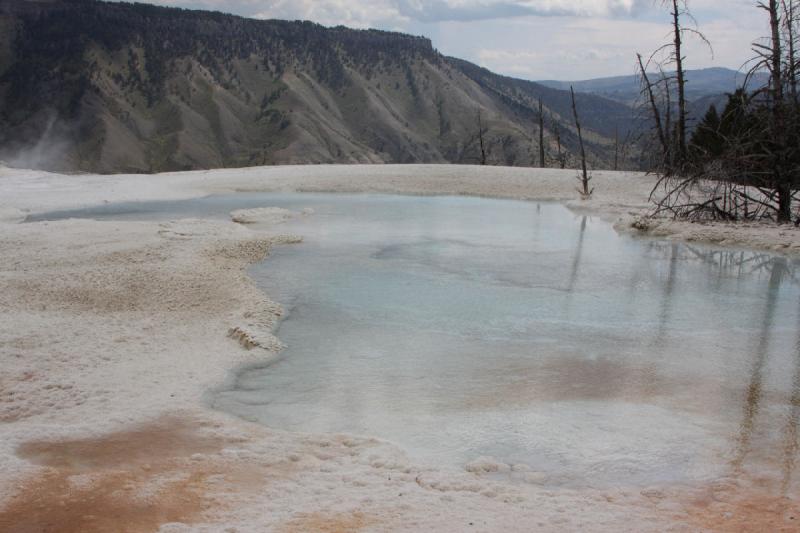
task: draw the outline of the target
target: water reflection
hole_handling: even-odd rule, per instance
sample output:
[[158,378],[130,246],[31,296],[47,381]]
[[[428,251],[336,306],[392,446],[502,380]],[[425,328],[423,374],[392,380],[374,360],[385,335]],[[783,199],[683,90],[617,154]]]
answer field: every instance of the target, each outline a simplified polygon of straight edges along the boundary
[[757,340],[757,345],[754,351],[754,360],[751,371],[749,384],[747,385],[744,405],[743,416],[738,439],[738,450],[733,465],[737,473],[741,473],[744,461],[751,450],[751,442],[755,423],[758,415],[763,393],[763,379],[764,367],[767,362],[774,321],[777,310],[777,301],[781,283],[786,271],[786,260],[782,258],[775,258],[769,261],[762,261],[757,264],[758,269],[763,268],[769,270],[770,275],[759,334]]
[[585,216],[576,217],[560,205],[461,198],[417,198],[334,195],[245,195],[179,206],[176,212],[200,214],[243,206],[272,205],[297,210],[312,206],[316,215],[288,222],[280,231],[305,235],[303,245],[278,249],[251,273],[267,294],[293,309],[277,333],[289,348],[277,364],[240,373],[235,387],[216,396],[215,406],[278,428],[314,432],[346,432],[377,436],[396,442],[416,459],[459,469],[478,455],[492,455],[503,461],[526,463],[554,485],[639,485],[712,479],[729,474],[769,476],[775,491],[797,495],[798,417],[800,413],[800,318],[797,261],[765,254],[678,243],[620,238],[609,225]]
[[[752,337],[750,365],[746,381],[741,388],[742,407],[731,465],[735,477],[761,475],[757,473],[759,468],[770,468],[773,463],[781,462],[781,494],[787,495],[792,485],[792,478],[798,456],[798,425],[800,421],[800,308],[794,310],[781,307],[782,288],[798,285],[797,273],[798,261],[759,252],[723,250],[676,243],[669,244],[667,252],[664,244],[653,243],[650,250],[663,258],[666,254],[669,266],[663,282],[657,332],[652,345],[662,345],[671,322],[679,261],[705,264],[708,283],[715,289],[707,296],[713,299],[720,290],[737,291],[750,280],[764,280],[763,297],[751,302],[761,311],[756,334]],[[767,390],[765,385],[771,357],[778,357],[775,367],[789,370],[787,363],[791,361],[791,381],[783,393],[778,389]],[[783,341],[786,325],[776,326],[777,319],[782,310],[790,315],[794,313],[797,319],[795,343],[789,348]],[[764,412],[767,397],[779,404],[770,406],[770,413]],[[720,332],[735,337],[735,331]],[[784,411],[781,416],[776,416],[774,411]],[[692,309],[682,309],[686,313],[692,313]],[[751,309],[741,309],[743,315]]]
[[587,223],[587,216],[583,215],[581,218],[579,234],[570,271],[569,280],[567,286],[568,292],[572,292],[574,289],[580,267],[586,233]]
[[784,496],[788,494],[791,485],[792,477],[800,449],[798,443],[798,425],[800,422],[800,308],[798,311],[798,334],[795,349],[795,369],[792,383],[791,394],[789,403],[790,409],[784,434],[784,450],[783,455],[784,473],[781,485],[781,492]]
[[[776,425],[775,401],[782,396],[783,385],[767,372],[772,363],[783,369],[786,357],[771,355],[785,349],[787,322],[777,309],[799,293],[793,274],[796,263],[769,255],[666,242],[622,240],[605,225],[584,216],[576,218],[556,206],[490,205],[437,213],[430,227],[416,220],[412,228],[393,216],[390,237],[382,213],[367,213],[367,221],[326,219],[325,239],[315,237],[313,226],[295,230],[308,236],[305,246],[280,251],[265,265],[274,277],[264,288],[271,294],[315,294],[303,317],[291,317],[279,333],[291,348],[283,361],[259,379],[271,401],[250,411],[238,401],[235,390],[219,396],[218,406],[287,429],[374,434],[399,443],[413,455],[442,464],[462,464],[478,455],[493,455],[502,460],[525,462],[545,473],[553,484],[649,483],[659,479],[690,479],[725,469],[725,449],[733,450],[733,465],[761,464],[765,450],[784,463],[787,480],[796,458],[797,411],[780,419],[785,435],[778,446],[756,430],[759,424]],[[323,263],[315,259],[315,246],[326,253]],[[414,208],[414,216],[425,218],[425,210]],[[794,351],[797,324],[791,324]],[[290,271],[295,282],[279,276]],[[380,210],[404,207],[382,204]]]
[[728,277],[740,277],[756,273],[771,273],[777,267],[782,275],[792,279],[796,284],[797,280],[795,274],[796,262],[790,262],[787,258],[765,253],[752,251],[737,251],[713,249],[701,249],[689,244],[683,244],[682,247],[693,257],[714,268],[712,274],[718,280]]
[[673,295],[677,281],[676,277],[679,259],[681,255],[679,244],[673,243],[669,246],[669,253],[668,270],[666,278],[663,283],[663,288],[660,299],[661,299],[658,317],[658,328],[656,333],[653,338],[653,344],[657,345],[663,343],[671,316],[672,308],[675,303]]

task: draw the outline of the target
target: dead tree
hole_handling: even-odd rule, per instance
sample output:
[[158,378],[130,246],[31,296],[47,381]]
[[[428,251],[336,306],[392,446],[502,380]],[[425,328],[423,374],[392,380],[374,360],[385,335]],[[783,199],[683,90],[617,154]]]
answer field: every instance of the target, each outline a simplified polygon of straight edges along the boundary
[[477,115],[478,134],[480,154],[480,165],[487,165],[487,157],[485,148],[484,137],[485,130],[484,130],[481,116],[481,112],[479,109]]
[[656,203],[656,213],[670,213],[677,217],[694,219],[705,218],[730,220],[767,218],[784,224],[791,221],[793,204],[800,188],[800,112],[792,87],[797,67],[793,49],[786,40],[794,40],[794,29],[788,31],[788,19],[793,19],[796,0],[762,0],[756,5],[767,14],[770,22],[770,36],[752,45],[756,56],[747,80],[757,71],[766,71],[769,75],[769,83],[752,92],[742,89],[730,96],[727,107],[721,116],[710,112],[695,133],[689,146],[691,159],[681,170],[681,174],[659,178],[659,185],[664,185],[664,194]]
[[613,171],[618,171],[619,167],[619,130],[618,125],[615,129],[614,155],[613,166]]
[[565,169],[566,165],[566,156],[563,152],[561,140],[560,129],[558,122],[555,120],[553,120],[553,130],[555,135],[557,146],[557,158],[560,169]]
[[676,163],[681,167],[687,163],[687,116],[686,83],[683,52],[684,34],[688,32],[699,38],[710,48],[710,44],[703,34],[696,29],[684,27],[682,18],[688,18],[695,21],[688,8],[687,0],[663,0],[671,9],[673,40],[671,44],[671,61],[675,66],[675,78],[677,89],[677,121],[675,129],[675,153]]
[[[687,111],[685,93],[685,76],[683,64],[684,59],[682,53],[682,41],[683,29],[681,25],[681,15],[687,13],[685,0],[671,0],[672,8],[674,43],[674,60],[676,67],[676,75],[678,95],[678,109],[677,138],[678,157],[681,162],[685,162],[687,150],[686,128],[687,130],[686,117]],[[679,9],[679,3],[682,4],[682,9]]]
[[[686,94],[686,81],[684,47],[686,36],[690,34],[698,38],[710,48],[710,44],[703,34],[696,29],[685,25],[683,20],[688,19],[696,25],[687,5],[687,0],[660,0],[663,5],[669,6],[672,31],[672,40],[656,49],[645,63],[637,53],[638,62],[643,82],[643,90],[652,113],[658,140],[661,146],[662,158],[655,170],[660,173],[673,174],[683,174],[688,161],[688,114]],[[661,73],[660,80],[654,82],[649,77],[646,70],[654,63]],[[674,74],[666,75],[663,70],[666,65],[674,65]],[[663,112],[659,111],[659,96],[664,100]],[[676,105],[676,116],[673,124],[672,115],[674,101]],[[678,96],[673,100],[672,88],[673,84]],[[661,54],[666,52],[666,58]]]
[[656,98],[654,85],[650,80],[644,63],[641,54],[637,54],[638,63],[642,80],[643,90],[646,94],[647,100],[651,109],[654,126],[659,144],[661,148],[662,156],[659,167],[664,167],[668,161],[669,147],[666,133],[662,124],[661,112]]
[[677,130],[673,128],[673,124],[672,117],[673,109],[671,93],[671,80],[662,70],[661,75],[661,79],[663,83],[663,96],[665,113],[664,114],[664,125],[667,138],[666,165],[670,173],[680,173],[680,169],[678,165],[681,159],[675,157],[678,152],[677,140],[678,138]]
[[784,17],[783,23],[786,37],[785,37],[787,52],[787,57],[785,69],[788,79],[788,85],[793,103],[798,105],[797,78],[796,41],[795,23],[796,25],[795,12],[797,8],[795,0],[781,0],[781,6]]
[[571,91],[572,107],[579,143],[581,162],[581,174],[579,178],[582,188],[579,192],[581,193],[582,197],[587,199],[591,196],[593,189],[590,190],[589,185],[591,178],[588,174],[585,151],[582,134],[576,102],[574,89],[571,85],[570,89]]
[[539,120],[539,158],[540,168],[545,168],[546,166],[545,156],[544,135],[544,117],[542,100],[540,98],[538,104],[539,108],[539,112],[538,116]]
[[762,45],[757,46],[769,69],[771,80],[771,122],[773,139],[776,145],[776,152],[773,157],[773,179],[778,198],[778,205],[777,222],[782,223],[790,222],[791,215],[792,190],[787,176],[782,175],[786,170],[785,160],[786,152],[786,123],[784,97],[783,56],[781,34],[781,24],[778,0],[769,0],[768,3],[760,2],[759,7],[767,11],[770,19],[771,37],[769,48]]
[[[654,51],[646,63],[640,55],[636,55],[642,78],[643,91],[650,109],[661,157],[652,167],[659,177],[649,197],[656,205],[655,213],[670,212],[676,216],[694,216],[698,213],[725,218],[729,216],[726,209],[720,209],[719,202],[726,203],[727,194],[699,182],[701,178],[689,153],[684,46],[686,37],[690,34],[697,37],[711,49],[710,42],[695,28],[687,27],[685,23],[686,18],[696,24],[688,8],[687,0],[661,0],[662,4],[670,8],[672,40]],[[652,63],[659,69],[661,78],[654,83],[647,72]],[[674,74],[666,74],[663,67],[674,64]],[[666,52],[666,57],[656,58],[661,52]]]
[[777,106],[776,104],[783,101],[783,60],[780,13],[778,7],[778,0],[768,0],[768,3],[759,2],[759,7],[767,11],[770,19],[771,39],[770,46],[756,45],[764,51],[762,56],[768,61],[771,80],[772,102],[773,113],[777,113]]
[[624,170],[628,167],[628,163],[630,158],[630,153],[631,147],[634,142],[633,138],[635,135],[633,131],[629,130],[619,139],[618,170]]

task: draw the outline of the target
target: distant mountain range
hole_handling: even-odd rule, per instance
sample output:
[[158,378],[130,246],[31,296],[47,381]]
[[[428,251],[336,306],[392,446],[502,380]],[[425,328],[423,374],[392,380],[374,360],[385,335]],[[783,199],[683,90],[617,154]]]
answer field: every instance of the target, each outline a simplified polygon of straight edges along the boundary
[[[480,112],[491,164],[531,166],[538,154],[535,131],[539,98],[545,106],[547,150],[551,161],[556,151],[555,127],[572,162],[577,151],[568,91],[538,83],[500,76],[467,62],[439,54],[427,39],[390,32],[323,27],[309,22],[261,21],[217,13],[125,3],[109,3],[92,0],[0,0],[0,158],[16,165],[72,171],[142,172],[289,163],[414,162],[476,163],[479,159],[477,118]],[[625,135],[632,126],[632,113],[624,98],[582,93],[578,98],[592,167],[608,168],[615,134]]]
[[[721,96],[734,91],[748,81],[748,87],[754,88],[759,87],[767,83],[768,77],[763,73],[757,73],[748,80],[745,73],[725,68],[708,68],[697,70],[690,70],[686,72],[686,93],[688,101],[696,101],[706,99],[718,100]],[[640,77],[636,75],[630,75],[569,82],[563,81],[539,81],[538,83],[555,89],[566,90],[573,86],[576,91],[600,96],[630,105],[634,104],[639,99],[641,92]],[[660,75],[653,72],[650,76],[651,80],[657,80]],[[666,76],[673,76],[675,72],[667,72]]]

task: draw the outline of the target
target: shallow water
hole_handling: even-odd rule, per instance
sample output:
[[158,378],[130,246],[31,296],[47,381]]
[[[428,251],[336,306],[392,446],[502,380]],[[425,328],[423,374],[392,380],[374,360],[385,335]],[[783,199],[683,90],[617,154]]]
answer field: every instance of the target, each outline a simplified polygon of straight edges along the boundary
[[527,465],[545,482],[560,485],[646,484],[709,479],[750,467],[783,478],[788,489],[796,456],[796,430],[800,408],[800,294],[792,263],[784,258],[619,237],[607,223],[575,215],[560,205],[478,199],[316,195],[275,197],[269,204],[295,209],[312,206],[316,213],[281,228],[305,236],[303,245],[282,248],[251,272],[261,287],[290,311],[277,334],[289,347],[278,363],[242,372],[234,389],[217,395],[217,407],[286,430],[374,435],[400,444],[414,459],[458,468],[480,456]]
[[[573,213],[557,204],[466,198],[304,194],[259,194],[162,204],[157,216],[196,216],[256,205],[315,210],[277,228],[282,232],[303,234],[304,244],[277,248],[268,261],[251,268],[258,285],[289,311],[277,334],[289,347],[275,364],[243,370],[231,389],[217,393],[214,406],[273,427],[294,431],[347,433],[375,436],[397,443],[412,459],[447,468],[458,468],[483,455],[504,463],[528,465],[538,483],[555,486],[655,485],[747,476],[776,492],[796,494],[800,408],[800,292],[796,261],[772,255],[621,237],[607,223]],[[132,207],[114,217],[153,218],[154,213]]]

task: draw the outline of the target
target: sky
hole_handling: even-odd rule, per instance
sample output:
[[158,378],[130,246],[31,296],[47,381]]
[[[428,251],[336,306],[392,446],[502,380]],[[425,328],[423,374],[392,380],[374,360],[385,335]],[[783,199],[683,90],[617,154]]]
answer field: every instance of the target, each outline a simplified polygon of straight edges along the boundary
[[[498,73],[531,80],[578,80],[635,73],[636,52],[641,52],[646,57],[671,39],[669,9],[659,0],[139,0],[155,4],[221,11],[253,18],[269,19],[310,20],[328,26],[343,25],[356,28],[376,28],[426,36],[441,53],[471,61]],[[768,34],[768,22],[763,11],[755,7],[756,0],[686,0],[697,24],[688,23],[703,33],[711,43],[712,49],[689,33],[686,37],[686,69],[718,66],[739,69],[752,54],[751,43]]]

